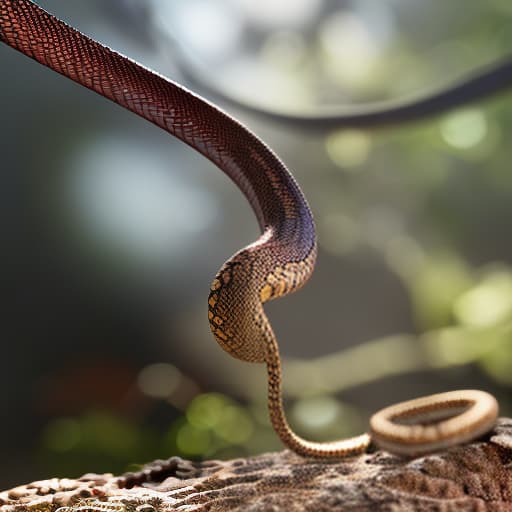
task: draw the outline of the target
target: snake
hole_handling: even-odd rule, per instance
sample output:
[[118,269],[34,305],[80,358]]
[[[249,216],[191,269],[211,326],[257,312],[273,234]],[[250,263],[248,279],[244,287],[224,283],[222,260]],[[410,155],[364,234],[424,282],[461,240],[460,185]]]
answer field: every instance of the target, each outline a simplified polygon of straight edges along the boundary
[[140,116],[168,132],[209,159],[233,181],[248,200],[259,223],[261,234],[255,241],[237,252],[222,265],[212,282],[208,299],[208,319],[214,338],[227,353],[242,361],[266,364],[268,392],[267,398],[270,422],[284,445],[303,457],[336,458],[365,453],[372,441],[397,455],[415,455],[441,449],[477,438],[491,429],[497,417],[498,405],[495,397],[483,391],[463,390],[416,399],[389,407],[375,414],[370,421],[370,432],[331,442],[315,442],[301,438],[291,428],[286,417],[283,402],[281,359],[277,340],[263,307],[264,303],[300,289],[306,282],[314,269],[317,253],[317,242],[313,215],[305,197],[293,176],[276,154],[260,139],[235,119],[195,93],[82,34],[29,0],[0,0],[0,41],[31,58]]

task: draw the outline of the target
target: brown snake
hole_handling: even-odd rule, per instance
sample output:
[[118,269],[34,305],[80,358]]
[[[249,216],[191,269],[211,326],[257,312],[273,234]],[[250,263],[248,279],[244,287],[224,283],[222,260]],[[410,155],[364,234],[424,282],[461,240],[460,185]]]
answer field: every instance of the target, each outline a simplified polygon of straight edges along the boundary
[[[208,315],[212,332],[222,348],[234,357],[244,361],[266,363],[268,371],[268,406],[272,425],[285,445],[301,455],[320,457],[339,457],[363,452],[370,443],[370,435],[366,434],[329,443],[309,442],[297,436],[288,425],[283,408],[281,365],[277,341],[263,309],[265,302],[299,289],[308,279],[314,268],[317,249],[314,222],[309,206],[294,178],[277,156],[258,138],[234,119],[213,105],[184,88],[81,34],[28,0],[0,0],[0,40],[30,57],[141,116],[167,131],[207,157],[229,176],[246,196],[256,215],[262,234],[255,242],[237,252],[221,268],[211,286]],[[497,415],[497,403],[493,397],[483,392],[459,391],[415,400],[389,408],[375,415],[371,421],[373,438],[395,453],[414,454],[430,451],[475,438],[492,428]]]

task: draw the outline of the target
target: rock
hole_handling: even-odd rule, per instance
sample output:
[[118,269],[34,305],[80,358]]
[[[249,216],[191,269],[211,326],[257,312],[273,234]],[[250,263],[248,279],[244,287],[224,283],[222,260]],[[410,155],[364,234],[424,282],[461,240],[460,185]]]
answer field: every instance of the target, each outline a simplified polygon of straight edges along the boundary
[[162,511],[285,512],[376,511],[458,511],[512,511],[512,419],[502,418],[490,434],[478,442],[419,458],[408,460],[380,451],[335,461],[305,459],[288,451],[266,454],[245,459],[193,462],[176,457],[147,464],[140,471],[119,476],[89,474],[79,479],[53,479],[37,482],[0,493],[0,512],[52,512],[60,508],[60,512],[157,512]]

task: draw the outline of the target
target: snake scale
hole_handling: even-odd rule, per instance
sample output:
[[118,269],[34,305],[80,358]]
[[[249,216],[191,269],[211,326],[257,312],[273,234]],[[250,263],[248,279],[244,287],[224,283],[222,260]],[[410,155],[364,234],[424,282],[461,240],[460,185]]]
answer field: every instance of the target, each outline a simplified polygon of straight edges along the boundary
[[[210,103],[186,89],[85,36],[48,13],[29,0],[0,0],[0,41],[152,122],[203,154],[231,178],[246,197],[255,212],[262,234],[255,242],[237,252],[220,269],[211,286],[208,302],[208,316],[213,335],[222,348],[232,356],[243,361],[265,363],[268,371],[268,405],[271,423],[283,443],[298,454],[315,457],[339,457],[364,452],[372,440],[369,434],[327,443],[320,443],[304,440],[293,432],[286,419],[283,406],[281,361],[277,341],[263,308],[263,303],[297,290],[307,281],[314,268],[317,250],[314,220],[307,202],[296,181],[278,157],[257,137],[237,121]],[[415,454],[442,448],[477,437],[491,428],[497,416],[497,403],[493,397],[483,392],[469,390],[431,396],[396,405],[377,413],[370,421],[373,439],[389,450],[403,454]]]

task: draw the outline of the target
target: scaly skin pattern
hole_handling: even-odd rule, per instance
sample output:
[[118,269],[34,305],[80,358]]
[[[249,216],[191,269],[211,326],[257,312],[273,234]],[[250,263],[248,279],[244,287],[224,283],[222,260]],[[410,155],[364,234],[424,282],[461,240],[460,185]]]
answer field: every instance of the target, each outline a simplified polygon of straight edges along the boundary
[[[285,417],[282,399],[282,375],[278,343],[262,307],[266,301],[283,296],[300,288],[312,274],[316,257],[316,238],[313,218],[307,202],[293,177],[276,155],[258,138],[234,119],[194,93],[88,38],[27,0],[0,0],[0,40],[26,55],[139,115],[170,133],[207,157],[231,178],[249,201],[259,222],[262,234],[255,242],[239,251],[224,264],[213,281],[208,301],[208,316],[213,335],[222,348],[232,356],[244,361],[266,363],[268,370],[268,405],[272,425],[283,442],[291,449],[304,456],[325,457],[339,457],[363,452],[371,442],[368,434],[330,443],[315,443],[300,438],[291,430]],[[481,397],[473,400],[462,395],[458,398],[470,407],[471,414],[459,415],[451,419],[465,436],[453,436],[445,443],[442,429],[438,429],[438,435],[424,440],[427,448],[436,449],[441,438],[443,446],[467,440],[483,433],[482,425],[491,426],[492,414],[486,412],[485,421],[481,417]],[[378,420],[372,432],[377,440],[390,441],[389,448],[400,453],[400,446],[409,444],[414,435],[414,427],[405,427],[405,437],[393,437],[397,425],[392,422],[381,428]],[[424,399],[433,408],[452,409],[452,402],[428,397]],[[406,407],[415,416],[414,401]]]
[[479,390],[460,390],[438,394],[413,400],[390,406],[373,415],[370,421],[373,440],[381,447],[391,452],[406,456],[415,456],[434,451],[441,450],[457,443],[467,442],[486,433],[494,426],[498,413],[498,403],[492,395]]

